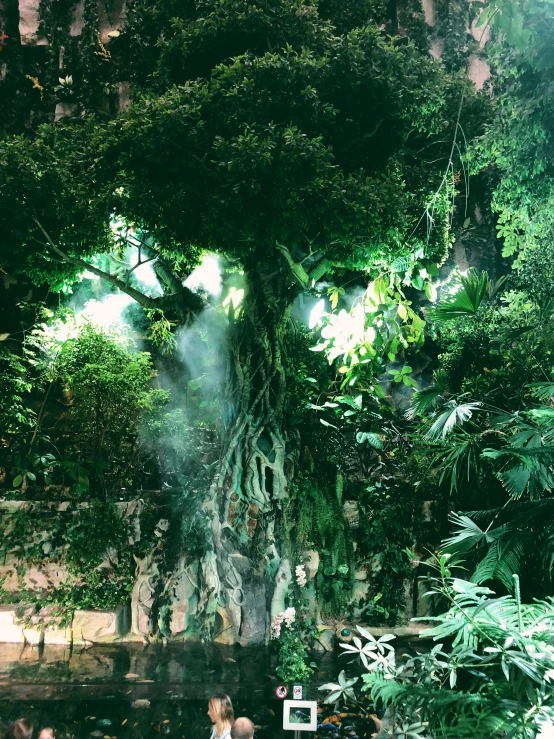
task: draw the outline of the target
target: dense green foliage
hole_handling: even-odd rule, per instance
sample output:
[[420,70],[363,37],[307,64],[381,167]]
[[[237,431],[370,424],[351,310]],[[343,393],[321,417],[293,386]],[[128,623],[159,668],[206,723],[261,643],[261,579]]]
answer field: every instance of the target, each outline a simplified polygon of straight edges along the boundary
[[474,156],[474,167],[493,164],[498,178],[492,201],[493,208],[498,214],[498,232],[503,240],[503,253],[507,256],[516,255],[518,262],[523,262],[533,250],[547,246],[552,238],[553,161],[552,156],[552,103],[548,92],[552,71],[552,61],[550,51],[554,30],[550,3],[543,0],[493,1],[488,3],[481,19],[482,29],[489,23],[494,37],[488,47],[488,54],[492,67],[497,114],[478,143]]
[[[552,598],[523,606],[518,595],[498,598],[488,589],[452,577],[448,564],[448,555],[443,555],[436,563],[435,591],[448,601],[449,611],[433,619],[437,624],[426,633],[436,641],[443,640],[426,653],[415,656],[396,664],[391,634],[377,640],[363,628],[357,628],[366,643],[357,638],[345,649],[361,658],[365,671],[362,690],[368,691],[373,702],[393,707],[387,727],[391,736],[417,736],[433,738],[491,736],[500,733],[523,739],[548,732],[554,717],[551,684],[554,678],[553,609]],[[352,701],[358,677],[347,681],[343,678],[342,683],[325,685],[329,702]]]
[[303,554],[312,549],[319,553],[320,561],[317,582],[319,609],[323,616],[340,616],[347,606],[351,593],[354,555],[351,535],[342,511],[342,477],[338,476],[335,485],[324,488],[313,480],[300,478],[294,482],[294,493],[285,510],[285,529],[292,561],[301,561]]
[[[168,258],[181,275],[197,258],[201,247],[247,263],[283,253],[291,268],[291,278],[307,284],[311,270],[321,275],[334,266],[363,268],[370,258],[395,256],[420,243],[426,228],[416,229],[422,209],[431,197],[438,173],[436,165],[414,158],[411,152],[436,140],[434,157],[440,156],[444,127],[453,125],[459,100],[465,89],[464,117],[470,130],[475,121],[468,84],[460,77],[450,78],[410,45],[397,45],[371,25],[340,38],[324,35],[322,52],[285,50],[260,56],[246,55],[214,69],[208,81],[198,80],[137,103],[111,122],[89,116],[83,123],[42,128],[35,139],[13,139],[2,148],[2,209],[0,217],[6,248],[1,260],[6,269],[27,270],[36,279],[59,285],[59,279],[76,271],[69,261],[110,249],[109,218],[114,211],[155,236],[154,252]],[[425,249],[429,258],[442,259],[447,243],[446,224],[438,223]],[[67,257],[62,264],[34,259],[46,238],[40,226]],[[59,262],[60,252],[49,252]],[[380,76],[367,70],[382,69]]]
[[[134,580],[134,563],[132,557],[135,547],[129,544],[130,531],[129,522],[121,518],[113,501],[103,502],[93,500],[88,503],[61,506],[49,503],[31,503],[16,511],[2,511],[1,518],[3,532],[2,549],[4,561],[9,558],[10,572],[18,575],[19,589],[14,592],[1,590],[2,602],[21,602],[32,607],[25,610],[29,621],[36,611],[41,611],[39,623],[45,626],[67,625],[76,609],[116,607],[128,599]],[[67,577],[62,583],[50,583],[48,590],[38,589],[26,573],[30,566],[35,566],[48,578],[48,565],[61,562],[67,571]]]
[[[441,554],[436,592],[450,604],[433,634],[455,640],[396,668],[385,638],[361,654],[376,659],[365,682],[373,699],[402,708],[405,735],[472,736],[505,730],[528,737],[552,712],[547,684],[552,678],[552,604],[530,602],[552,592],[554,537],[551,521],[554,480],[552,203],[551,14],[546,0],[436,3],[436,28],[428,34],[415,3],[266,1],[130,2],[125,27],[106,47],[95,33],[96,6],[85,1],[86,26],[80,41],[68,42],[69,7],[41,0],[41,24],[50,40],[39,109],[54,101],[70,105],[74,116],[2,138],[0,146],[0,269],[17,280],[68,292],[93,276],[136,301],[134,321],[145,351],[89,325],[64,341],[53,317],[0,345],[0,428],[6,497],[57,497],[70,502],[66,511],[36,503],[4,520],[4,551],[15,563],[24,597],[36,605],[54,605],[58,618],[82,607],[110,607],[127,600],[134,580],[133,557],[155,559],[154,630],[171,637],[172,573],[184,572],[195,592],[194,632],[214,637],[216,613],[226,609],[237,641],[243,638],[239,616],[256,600],[270,602],[281,562],[304,563],[315,549],[320,565],[305,593],[293,584],[285,604],[297,613],[279,632],[279,675],[284,679],[308,679],[307,646],[316,636],[314,617],[395,625],[404,618],[406,586],[437,541],[443,511],[454,508],[446,550],[465,555],[468,580],[451,579],[447,556]],[[502,260],[489,233],[480,257],[497,271],[453,274],[448,250],[458,233],[472,228],[473,208],[497,228]],[[121,488],[173,490],[175,504],[167,526],[156,528],[159,511],[146,505],[137,541],[114,505]],[[23,578],[26,566],[65,561],[70,578],[48,593],[30,593]],[[465,73],[469,53],[485,55],[491,65],[493,95],[477,93]],[[218,256],[221,284],[215,291],[188,281],[207,253]],[[114,81],[131,79],[131,106],[115,110]],[[472,21],[492,35],[483,52],[466,31]],[[468,168],[482,174],[479,204],[469,195]],[[428,55],[428,40],[446,35],[442,63]],[[303,302],[325,306],[309,330]],[[334,692],[348,697],[353,684],[344,675]],[[59,50],[67,45],[61,79],[56,79]],[[139,276],[143,264],[153,271],[150,284]],[[423,505],[438,521],[421,523]],[[510,594],[492,599],[488,584]],[[3,117],[4,129],[22,129]]]
[[[351,536],[343,512],[344,500],[362,495],[353,468],[359,454],[377,474],[384,439],[393,459],[395,412],[378,408],[379,375],[388,368],[396,386],[414,387],[409,369],[386,366],[420,349],[424,336],[417,292],[433,298],[432,280],[450,245],[449,219],[462,125],[468,139],[481,131],[490,105],[461,72],[451,74],[428,54],[421,10],[411,1],[394,9],[381,2],[303,4],[294,0],[276,2],[130,3],[123,31],[104,45],[95,34],[95,9],[85,2],[85,27],[78,42],[69,41],[69,7],[41,0],[41,28],[51,40],[48,65],[41,80],[43,99],[71,105],[72,117],[3,139],[0,149],[0,226],[3,235],[2,270],[63,291],[90,273],[135,300],[144,311],[140,319],[153,344],[175,349],[198,314],[215,334],[210,311],[219,316],[227,352],[212,381],[199,367],[185,373],[187,400],[198,398],[195,412],[180,413],[178,395],[151,388],[152,362],[145,354],[128,354],[92,331],[62,348],[42,385],[51,396],[62,383],[71,407],[64,416],[64,449],[46,432],[39,412],[31,444],[22,432],[6,454],[15,487],[25,491],[35,483],[70,485],[70,495],[107,498],[119,486],[169,485],[182,491],[181,523],[171,529],[190,559],[202,560],[201,600],[208,627],[230,581],[227,545],[248,559],[256,574],[276,572],[282,540],[293,542],[300,561],[305,547],[317,547],[322,560],[317,582],[319,609],[339,616],[351,592],[355,566]],[[360,352],[355,351],[360,320],[342,343],[329,336],[321,347],[344,357],[338,378],[316,358],[299,360],[312,337],[289,320],[296,298],[325,294],[321,279],[334,279],[330,294],[340,324],[347,311],[347,285],[368,286],[363,312],[376,318]],[[220,256],[225,284],[219,300],[184,283],[207,250]],[[132,105],[121,111],[109,105],[115,79],[131,79]],[[138,277],[142,263],[153,268],[158,284],[148,287]],[[52,61],[67,46],[61,78],[56,81]],[[318,390],[335,419],[319,418]],[[157,555],[163,568],[177,562],[173,545],[171,556]],[[399,566],[393,593],[399,594],[406,569]],[[329,475],[330,486],[316,480],[316,464]],[[301,469],[310,484],[292,484],[295,470]],[[329,450],[326,433],[333,436],[344,454]],[[397,619],[401,603],[397,594],[389,618]],[[345,387],[357,383],[360,391],[351,398]],[[191,454],[196,443],[204,450],[202,459]],[[307,441],[303,460],[299,432]],[[369,544],[362,558],[376,553]]]
[[360,604],[364,622],[373,625],[384,623],[395,626],[403,619],[406,609],[406,582],[412,578],[413,566],[405,551],[411,548],[421,535],[420,513],[414,501],[410,501],[411,490],[407,487],[403,490],[399,480],[391,489],[386,482],[376,482],[365,490],[360,497],[361,512],[363,523],[358,551],[368,560],[371,588],[367,598],[367,603]]

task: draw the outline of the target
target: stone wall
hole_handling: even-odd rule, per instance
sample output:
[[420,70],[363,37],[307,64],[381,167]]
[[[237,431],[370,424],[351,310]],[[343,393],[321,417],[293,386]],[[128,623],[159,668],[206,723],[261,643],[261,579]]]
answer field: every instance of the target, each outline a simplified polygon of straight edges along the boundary
[[[128,602],[110,610],[76,610],[68,625],[61,629],[53,606],[35,611],[35,607],[22,602],[0,604],[0,643],[16,643],[37,646],[43,645],[88,646],[95,644],[134,642],[144,643],[162,638],[157,624],[153,622],[152,609],[158,575],[155,546],[142,560],[137,560],[135,580]],[[198,604],[198,564],[182,557],[164,588],[169,628],[168,638],[176,640],[197,640],[199,635],[194,626]],[[46,593],[62,584],[68,576],[62,558],[44,560],[40,565],[30,565],[20,575],[16,570],[18,562],[17,555],[9,552],[0,567],[0,582],[9,599],[18,600],[22,588]],[[267,603],[260,592],[260,598],[247,609],[249,616],[241,631],[241,644],[264,644],[267,639]],[[393,631],[402,636],[420,628],[408,625],[409,618],[428,614],[428,602],[420,596],[427,586],[415,578],[406,582],[406,611],[403,619],[404,625],[397,629],[385,628],[386,633]],[[338,639],[344,640],[342,630],[353,625],[344,619],[319,620],[320,630],[319,642],[322,648],[331,649]],[[230,645],[236,643],[231,627],[233,615],[229,607],[222,604],[217,608],[215,643]],[[139,519],[144,503],[140,498],[115,504],[120,516],[130,522],[133,542],[140,539]],[[307,550],[304,554],[308,583],[306,594],[317,614],[315,581],[320,564],[319,552]],[[372,563],[356,569],[351,602],[356,603],[368,595],[371,585]],[[282,593],[277,586],[273,596],[272,611],[281,612],[285,609],[285,594],[292,577],[290,565],[284,560]],[[344,501],[344,513],[354,538],[359,525],[358,507],[356,501]],[[0,502],[0,509],[9,514],[19,513],[37,503],[13,500]],[[47,505],[58,511],[68,510],[69,502],[41,502],[41,506]],[[421,513],[423,520],[429,515],[430,503],[425,503]],[[47,541],[45,532],[36,531],[36,541]],[[353,609],[354,622],[363,619],[363,614]],[[158,524],[163,530],[167,522],[163,517]],[[86,507],[88,503],[80,503],[77,509]],[[380,634],[383,629],[376,628],[375,633]]]
[[[0,564],[0,582],[3,590],[8,593],[16,593],[23,587],[33,591],[43,591],[57,587],[66,581],[68,574],[62,560],[49,561],[45,551],[45,560],[40,565],[31,565],[25,569],[25,573],[19,578],[17,571],[18,556],[13,552],[5,555]],[[139,519],[142,509],[143,501],[139,499],[115,503],[120,517],[128,520],[131,525],[133,540],[138,541],[140,537]],[[0,511],[11,513],[23,511],[27,507],[35,505],[35,501],[0,500]],[[40,505],[46,505],[57,511],[62,512],[67,511],[70,502],[41,502]],[[36,531],[35,536],[36,541],[48,542],[46,532]],[[87,507],[87,502],[77,505],[77,510]]]
[[[23,53],[35,47],[48,45],[48,40],[39,34],[39,12],[40,0],[19,0],[16,26],[14,12],[9,12],[10,5],[4,0],[0,5],[0,36],[5,33],[10,44],[19,44]],[[115,0],[109,4],[109,13],[106,3],[101,0],[97,0],[98,26],[96,30],[100,42],[109,50],[111,42],[120,34],[125,22],[125,0]],[[474,82],[477,89],[481,89],[490,75],[490,69],[484,60],[477,54],[471,54],[468,60],[468,75]],[[70,38],[79,39],[84,29],[84,8],[82,0],[73,7],[69,31]],[[129,102],[129,83],[124,80],[119,80],[112,95],[116,99],[112,102],[115,110],[125,108]],[[478,43],[480,50],[484,47],[489,35],[488,26],[477,28],[475,22],[466,30]],[[422,0],[425,21],[431,30],[436,22],[435,0]],[[74,113],[74,104],[66,102],[58,102],[51,115],[56,121]],[[430,52],[435,57],[440,58],[442,53],[442,41],[436,38]],[[6,74],[6,66],[0,52],[0,83]],[[63,65],[63,48],[60,52],[60,70]],[[34,119],[31,113],[30,120]]]

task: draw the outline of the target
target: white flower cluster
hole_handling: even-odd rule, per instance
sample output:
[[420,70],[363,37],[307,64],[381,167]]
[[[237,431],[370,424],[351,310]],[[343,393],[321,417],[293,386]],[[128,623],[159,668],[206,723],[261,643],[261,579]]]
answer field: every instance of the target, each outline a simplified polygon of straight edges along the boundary
[[294,607],[289,607],[283,612],[275,616],[272,620],[271,626],[272,638],[279,638],[281,632],[282,624],[285,623],[286,627],[290,628],[296,617],[296,611]]
[[299,586],[304,587],[307,583],[307,576],[303,565],[297,565],[295,571],[296,581]]

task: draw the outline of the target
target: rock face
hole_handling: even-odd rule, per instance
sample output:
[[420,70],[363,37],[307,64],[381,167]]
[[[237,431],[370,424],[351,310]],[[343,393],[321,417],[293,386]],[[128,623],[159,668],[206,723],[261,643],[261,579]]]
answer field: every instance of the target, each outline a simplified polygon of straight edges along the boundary
[[73,37],[77,37],[81,35],[82,30],[84,26],[84,2],[78,2],[74,9],[72,21],[69,33]]
[[185,561],[181,559],[176,573],[170,583],[170,607],[171,611],[170,632],[172,637],[186,636],[194,638],[194,617],[198,604],[198,589],[195,585],[198,581],[198,565],[194,563],[187,565]]
[[490,67],[486,62],[475,55],[471,55],[469,61],[468,77],[474,82],[477,89],[481,90],[490,76]]
[[2,586],[4,590],[11,593],[19,591],[22,586],[30,590],[46,590],[50,588],[58,588],[67,578],[67,572],[65,568],[58,563],[46,563],[40,567],[31,567],[26,570],[21,582],[14,568],[8,561],[8,564],[0,566],[0,578],[3,582]]
[[292,573],[290,563],[288,559],[284,559],[281,563],[275,580],[276,584],[271,606],[271,617],[273,618],[285,610],[285,597],[292,580]]
[[155,588],[158,577],[158,569],[154,561],[155,551],[151,551],[147,556],[142,559],[134,558],[137,564],[136,575],[136,579],[131,596],[131,633],[140,638],[147,639],[153,632],[153,624],[151,614],[154,601]]
[[38,38],[39,16],[39,10],[40,0],[20,0],[19,5],[19,31],[22,45],[29,45],[46,44],[47,40]]
[[[166,579],[160,578],[157,562],[168,520],[162,517],[155,528],[155,545],[143,559],[136,558],[135,579],[128,604],[106,611],[81,610],[75,612],[72,622],[66,627],[60,627],[52,609],[45,608],[36,613],[23,604],[0,606],[0,642],[33,645],[85,646],[132,641],[144,643],[162,637],[174,640],[198,641],[201,637],[201,625],[198,620],[200,563],[181,556],[172,575]],[[213,640],[220,644],[260,645],[266,642],[270,633],[270,619],[286,610],[289,587],[296,579],[289,559],[283,559],[278,568],[274,589],[270,590],[263,576],[253,573],[250,559],[237,552],[229,552],[230,572],[237,573],[226,592],[222,593],[216,607]],[[0,568],[4,589],[15,594],[23,588],[39,591],[57,589],[66,581],[68,574],[61,561],[46,561],[41,566],[27,569],[23,575],[16,574],[15,551]],[[320,566],[320,554],[315,550],[303,550],[301,558],[306,578],[304,597],[311,613],[318,614],[316,579]],[[354,575],[352,604],[363,601],[370,591],[372,574],[382,566],[378,557],[368,567],[357,568]],[[119,515],[128,520],[131,541],[140,541],[140,515],[144,504],[140,499],[117,503]],[[427,614],[428,602],[408,589],[406,618]],[[320,629],[319,648],[328,649],[335,643],[335,626],[319,617],[318,622]],[[363,524],[355,501],[344,501],[344,512],[352,531]],[[34,504],[28,501],[0,501],[2,510],[15,514]],[[425,504],[421,512],[422,518],[428,520],[432,513],[431,504]],[[37,531],[35,540],[47,546],[48,538],[44,532]],[[354,623],[365,615],[363,609],[353,607]],[[67,510],[68,502],[48,504],[59,511]],[[154,607],[157,597],[161,605],[159,614]],[[412,613],[412,604],[416,605],[416,612]],[[24,624],[25,607],[28,613]],[[108,560],[101,566],[110,566]]]
[[115,0],[109,4],[109,12],[104,2],[98,0],[97,5],[99,20],[99,32],[101,43],[107,43],[110,39],[110,34],[119,31],[124,22],[125,12],[125,0]]
[[266,589],[263,581],[251,582],[245,593],[245,602],[242,610],[243,616],[240,635],[248,645],[256,645],[265,643],[267,611],[266,596]]
[[98,611],[89,610],[75,611],[72,627],[73,635],[73,645],[80,645],[110,643],[120,640],[128,634],[130,626],[130,608],[125,604],[112,610]]

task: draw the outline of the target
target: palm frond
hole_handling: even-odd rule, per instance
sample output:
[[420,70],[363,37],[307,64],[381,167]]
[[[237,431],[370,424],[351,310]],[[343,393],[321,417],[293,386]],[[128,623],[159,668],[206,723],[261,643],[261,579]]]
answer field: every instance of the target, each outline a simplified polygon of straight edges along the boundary
[[466,275],[460,278],[462,288],[451,298],[446,300],[435,308],[428,311],[433,320],[438,321],[450,320],[458,317],[475,315],[483,301],[492,299],[506,279],[502,278],[496,282],[490,280],[486,272],[479,273],[475,268],[471,268]]
[[544,524],[552,521],[554,526],[554,498],[536,501],[524,500],[511,500],[501,507],[487,510],[463,511],[462,514],[476,522],[482,527],[486,527],[494,523],[498,525],[505,523],[510,523],[516,527],[532,526],[537,522]]
[[543,324],[551,320],[553,316],[554,312],[554,298],[550,297],[543,297],[538,300],[539,316],[539,323]]
[[513,573],[522,574],[526,563],[536,562],[537,556],[542,559],[546,583],[551,582],[554,575],[554,498],[537,501],[511,501],[500,508],[483,511],[452,513],[449,518],[455,528],[452,535],[444,540],[442,550],[454,556],[472,554],[472,564],[477,567],[471,580],[477,583],[482,583],[489,579],[498,579],[511,593],[513,585]]
[[479,584],[492,580],[499,580],[509,592],[513,592],[514,586],[513,574],[519,574],[526,550],[525,541],[527,534],[518,530],[509,530],[504,525],[502,534],[489,547],[485,556],[479,563],[471,578],[472,582]]
[[537,426],[543,437],[543,443],[553,442],[554,438],[554,408],[543,406],[538,408],[530,410],[525,413],[526,417]]
[[548,574],[550,580],[554,579],[554,525],[548,532],[543,543],[543,565],[544,569]]
[[439,397],[447,391],[447,379],[445,370],[439,370],[434,373],[433,384],[426,388],[416,391],[413,395],[411,401],[411,406],[405,413],[405,417],[409,420],[413,420],[417,415],[421,415],[431,408],[435,408]]
[[469,402],[457,404],[456,400],[450,400],[445,404],[444,408],[436,417],[433,423],[423,437],[427,441],[435,441],[441,438],[443,439],[457,426],[461,426],[471,418],[474,412],[481,407],[481,403],[477,402]]
[[462,554],[467,552],[471,549],[480,545],[493,543],[502,535],[502,531],[495,529],[491,531],[484,530],[473,520],[469,516],[456,512],[452,512],[449,516],[450,522],[459,529],[454,532],[452,536],[444,540],[441,550],[454,554]]
[[523,465],[519,465],[498,474],[498,478],[509,494],[513,498],[520,498],[523,494],[529,483],[531,478],[531,469]]
[[489,280],[487,291],[488,293],[488,299],[491,300],[493,299],[508,279],[510,275],[503,275],[499,279],[495,281]]
[[532,383],[526,386],[533,389],[533,395],[539,399],[543,402],[550,402],[554,395],[554,383],[550,382],[539,382],[535,383]]
[[506,342],[512,342],[517,340],[526,334],[536,330],[539,328],[539,324],[530,324],[522,326],[505,330],[502,334],[503,337]]
[[483,441],[480,434],[471,435],[461,429],[448,437],[447,444],[434,458],[434,464],[438,465],[441,470],[439,481],[441,485],[445,479],[450,478],[450,491],[455,492],[462,477],[469,482],[472,476],[478,472],[481,466],[480,458]]
[[532,499],[536,499],[554,488],[554,479],[550,470],[550,465],[554,457],[554,447],[531,447],[527,446],[522,448],[506,447],[499,450],[491,449],[486,449],[481,453],[482,457],[501,461],[500,468],[497,472],[497,476],[511,497],[520,498],[526,490]]

